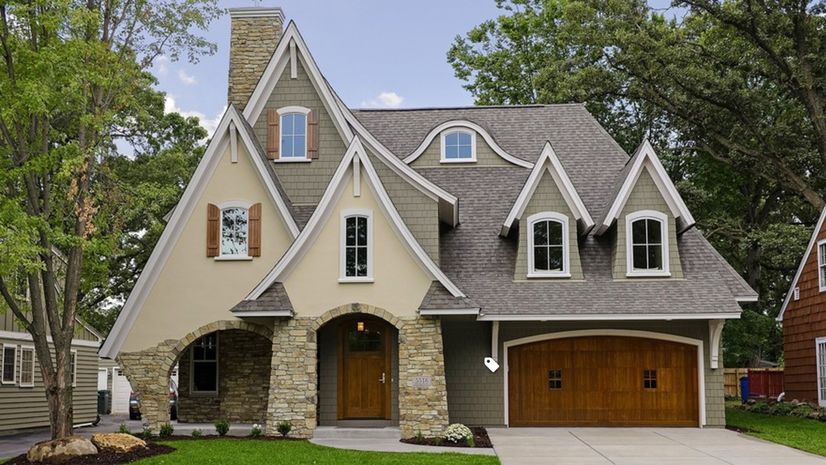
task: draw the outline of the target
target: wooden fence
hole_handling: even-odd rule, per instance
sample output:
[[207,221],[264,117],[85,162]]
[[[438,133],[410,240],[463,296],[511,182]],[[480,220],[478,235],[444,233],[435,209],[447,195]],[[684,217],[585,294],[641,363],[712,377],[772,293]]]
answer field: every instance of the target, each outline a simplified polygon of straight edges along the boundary
[[740,378],[744,376],[749,377],[749,372],[754,373],[750,380],[750,393],[751,397],[777,397],[783,390],[783,368],[763,368],[759,369],[739,368],[724,368],[724,385],[726,397],[741,397],[740,384]]

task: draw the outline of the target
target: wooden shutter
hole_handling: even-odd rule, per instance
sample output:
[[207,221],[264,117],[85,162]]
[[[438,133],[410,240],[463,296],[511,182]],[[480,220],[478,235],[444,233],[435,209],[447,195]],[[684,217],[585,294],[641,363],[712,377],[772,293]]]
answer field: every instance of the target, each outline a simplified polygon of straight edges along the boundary
[[280,137],[279,126],[280,118],[276,109],[270,108],[267,111],[267,158],[271,160],[279,159],[279,147]]
[[210,203],[207,207],[207,257],[215,257],[219,255],[220,235],[220,209],[215,205]]
[[248,218],[248,255],[252,257],[259,257],[261,253],[261,203],[256,203],[250,207]]
[[318,116],[316,111],[312,110],[307,114],[308,139],[307,143],[308,151],[308,157],[311,159],[318,159],[318,147],[319,143],[318,136]]

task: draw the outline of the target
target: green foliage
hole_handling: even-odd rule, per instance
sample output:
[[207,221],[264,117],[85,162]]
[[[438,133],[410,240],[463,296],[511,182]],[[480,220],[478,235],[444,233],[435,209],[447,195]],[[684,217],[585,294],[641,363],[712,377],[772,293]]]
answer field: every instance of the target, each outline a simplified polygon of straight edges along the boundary
[[499,460],[494,456],[473,455],[454,453],[434,453],[430,452],[416,453],[372,452],[341,449],[319,446],[306,441],[240,441],[232,439],[217,439],[213,440],[179,440],[171,444],[176,450],[172,453],[141,459],[140,465],[232,464],[237,465],[256,465],[273,463],[286,464],[339,465],[398,465],[405,464],[428,465],[499,465]]
[[174,433],[174,428],[172,424],[167,422],[168,423],[165,423],[160,426],[159,435],[160,438],[166,438],[172,436]]
[[191,432],[191,436],[194,438],[199,438],[203,436],[203,432],[200,429],[196,428]]
[[254,424],[251,429],[250,433],[250,437],[254,438],[258,438],[262,436],[263,434],[263,430],[260,424]]
[[826,455],[826,423],[792,416],[781,417],[764,415],[736,409],[728,408],[725,413],[728,428],[735,428],[762,439],[782,444],[816,454]]
[[131,434],[131,433],[128,427],[123,423],[122,422],[119,426],[118,431],[119,433],[124,434]]
[[230,426],[229,422],[226,419],[217,420],[214,424],[216,431],[219,436],[224,436],[229,432]]
[[144,440],[148,440],[152,439],[153,435],[152,429],[148,425],[144,425],[142,431],[141,436]]
[[293,427],[291,422],[289,420],[285,420],[280,422],[277,424],[277,430],[282,436],[283,437],[287,437],[290,432],[291,432]]
[[763,360],[782,361],[782,336],[775,319],[818,214],[826,187],[826,124],[823,86],[805,83],[826,82],[826,26],[822,2],[799,3],[787,8],[775,3],[755,10],[746,3],[693,0],[674,3],[682,10],[653,11],[645,0],[496,0],[503,14],[478,26],[454,40],[446,58],[479,104],[583,103],[625,150],[630,152],[646,137],[654,145],[707,238],[760,295],[760,302],[748,305],[742,319],[726,322],[724,362],[727,366],[752,366]]

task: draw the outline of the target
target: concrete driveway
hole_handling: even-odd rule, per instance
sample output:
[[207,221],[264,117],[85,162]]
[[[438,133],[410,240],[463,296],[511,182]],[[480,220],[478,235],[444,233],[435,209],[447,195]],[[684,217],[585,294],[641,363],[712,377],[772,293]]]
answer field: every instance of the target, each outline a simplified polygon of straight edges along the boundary
[[826,465],[826,458],[813,455],[784,446],[771,443],[723,429],[638,428],[489,428],[488,432],[502,465],[715,465]]

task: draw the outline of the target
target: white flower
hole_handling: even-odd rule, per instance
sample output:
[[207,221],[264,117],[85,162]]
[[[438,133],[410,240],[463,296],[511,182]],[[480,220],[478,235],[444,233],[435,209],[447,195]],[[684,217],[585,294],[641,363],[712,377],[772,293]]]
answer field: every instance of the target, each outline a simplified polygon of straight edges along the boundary
[[457,423],[449,425],[445,432],[445,439],[450,442],[457,443],[461,441],[467,441],[472,435],[471,430],[466,426],[462,424]]

